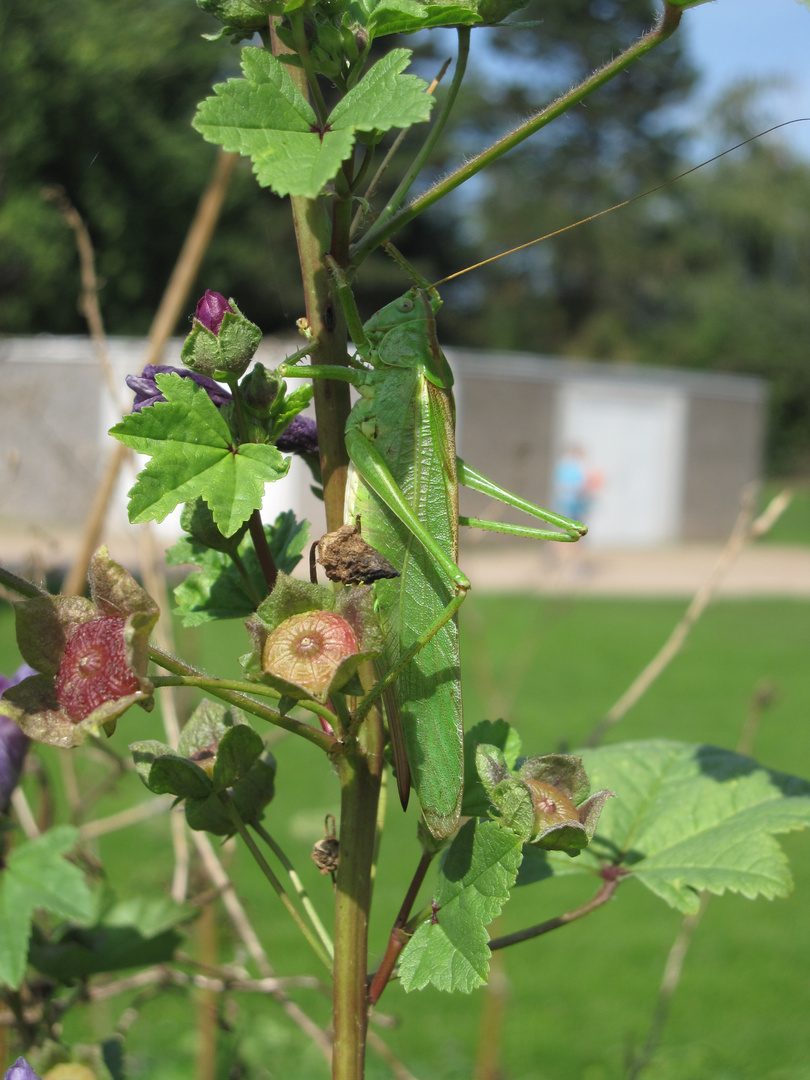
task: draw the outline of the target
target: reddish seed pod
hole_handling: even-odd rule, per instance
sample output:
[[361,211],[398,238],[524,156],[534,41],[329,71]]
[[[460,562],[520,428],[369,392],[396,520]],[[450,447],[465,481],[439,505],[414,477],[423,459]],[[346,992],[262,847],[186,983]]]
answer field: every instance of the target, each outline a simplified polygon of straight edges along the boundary
[[61,707],[74,723],[82,721],[101,705],[136,693],[140,688],[139,681],[127,662],[124,637],[125,619],[106,615],[79,625],[68,640],[55,680],[56,696]]
[[304,689],[315,697],[327,692],[338,667],[344,659],[360,651],[353,629],[345,619],[333,613],[325,611],[310,611],[289,618],[279,625],[267,638],[263,649],[262,664],[264,670]]

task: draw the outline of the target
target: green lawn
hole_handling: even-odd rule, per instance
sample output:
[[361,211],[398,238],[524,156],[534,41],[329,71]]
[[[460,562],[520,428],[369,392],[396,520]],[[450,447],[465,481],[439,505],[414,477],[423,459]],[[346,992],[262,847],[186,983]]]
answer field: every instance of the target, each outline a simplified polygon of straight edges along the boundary
[[764,483],[760,499],[760,507],[764,508],[773,497],[786,488],[790,489],[793,496],[791,504],[769,532],[758,542],[765,543],[800,545],[807,546],[810,542],[810,481],[792,479],[783,481],[769,480]]
[[[492,1032],[489,992],[451,997],[430,991],[406,996],[394,985],[385,993],[379,1011],[393,1025],[376,1029],[420,1080],[466,1080],[473,1077],[479,1037],[500,1044],[501,1075],[509,1080],[619,1080],[628,1047],[643,1041],[665,959],[681,918],[640,887],[628,882],[609,906],[564,929],[501,954],[509,1000],[500,1037]],[[796,894],[786,901],[750,902],[734,897],[714,898],[696,936],[658,1057],[645,1076],[660,1080],[810,1080],[810,927],[810,834],[783,837],[796,876]],[[527,754],[577,746],[666,637],[685,605],[677,602],[475,597],[464,606],[465,722],[503,716],[520,729]],[[612,740],[663,736],[735,746],[753,691],[768,681],[776,695],[759,732],[755,755],[768,766],[810,777],[808,646],[810,642],[810,603],[759,600],[723,602],[710,609],[670,669],[613,733]],[[326,813],[338,811],[337,781],[314,751],[290,737],[277,741],[278,794],[265,823],[293,858],[322,913],[329,911],[331,883],[318,875],[308,856]],[[326,1079],[326,1069],[275,1004],[244,997],[224,1010],[219,1077]],[[192,1075],[197,1023],[183,993],[174,991],[143,1004],[129,1034],[130,1080],[181,1080]],[[100,852],[112,885],[120,892],[165,888],[169,871],[166,821],[160,820],[101,841]],[[244,900],[279,974],[319,973],[241,849],[225,856],[241,882]],[[372,948],[378,958],[416,859],[414,808],[403,818],[393,796],[376,887]],[[562,879],[521,890],[502,918],[501,933],[548,918],[587,899],[588,881]],[[244,630],[236,623],[199,637],[194,661],[210,670],[245,649]],[[70,1039],[106,1036],[122,1014],[123,1000],[69,1014],[64,1031]],[[157,718],[134,710],[121,720],[113,744],[122,752],[131,739],[160,736]],[[135,777],[127,777],[117,795],[101,800],[99,814],[148,797]],[[0,610],[0,670],[9,671],[17,662],[7,609]],[[325,1024],[329,1002],[317,991],[291,991],[308,1011]],[[223,914],[218,919],[222,959],[233,957],[234,937]],[[78,760],[80,782],[86,786],[101,775],[101,764]],[[367,1074],[375,1080],[393,1074],[374,1054]],[[59,754],[47,750],[42,756],[50,776],[58,776]],[[238,1055],[245,1069],[237,1073],[229,1067]]]

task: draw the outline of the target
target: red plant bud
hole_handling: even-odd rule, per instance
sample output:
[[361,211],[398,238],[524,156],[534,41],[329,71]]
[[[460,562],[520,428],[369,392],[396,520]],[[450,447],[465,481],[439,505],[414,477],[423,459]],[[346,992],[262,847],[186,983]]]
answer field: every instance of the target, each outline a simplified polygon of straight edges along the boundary
[[112,616],[103,616],[78,625],[67,642],[54,683],[58,702],[70,719],[77,723],[85,719],[102,704],[136,693],[141,688],[138,679],[128,664],[124,637],[125,619]]

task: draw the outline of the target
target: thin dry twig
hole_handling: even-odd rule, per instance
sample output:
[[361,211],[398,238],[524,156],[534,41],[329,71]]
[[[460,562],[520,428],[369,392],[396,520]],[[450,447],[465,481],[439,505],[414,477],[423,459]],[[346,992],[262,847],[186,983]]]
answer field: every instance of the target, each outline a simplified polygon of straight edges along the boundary
[[766,533],[788,507],[792,499],[792,493],[786,489],[774,498],[762,514],[753,521],[754,485],[749,485],[742,491],[741,508],[728,540],[714,568],[695,594],[684,616],[675,627],[668,640],[599,723],[585,742],[586,747],[598,746],[608,731],[625,716],[663,672],[682,647],[691,630],[717,592],[721,584],[747,544]]
[[[211,180],[202,195],[182,248],[149,331],[145,364],[158,362],[179,318],[215,229],[238,155],[220,151]],[[61,189],[50,189],[46,196],[56,201],[76,233],[79,250],[83,289],[81,305],[113,400],[122,415],[126,410],[113,376],[97,296],[98,292],[92,243],[84,224]],[[120,443],[114,451],[106,469],[87,521],[80,550],[67,578],[65,592],[73,596],[82,593],[91,556],[98,546],[105,519],[123,463],[131,457],[131,451]]]
[[95,269],[95,256],[89,232],[81,216],[72,204],[65,191],[60,185],[43,190],[43,198],[55,203],[75,235],[80,264],[80,277],[82,289],[79,300],[79,310],[87,322],[91,337],[108,391],[114,403],[123,411],[123,401],[115,377],[107,346],[104,326],[98,299],[98,282]]
[[83,824],[80,828],[80,837],[84,842],[130,826],[141,823],[153,817],[166,813],[171,807],[174,799],[170,796],[156,796],[146,801],[118,813]]
[[[219,861],[207,835],[194,831],[192,838],[208,875],[213,884],[220,892],[223,902],[239,935],[249,954],[265,978],[274,978],[274,973],[264,950],[236,894],[230,879]],[[283,990],[270,991],[285,1012],[305,1034],[309,1036],[322,1052],[327,1061],[331,1062],[331,1041],[328,1034],[319,1027]]]

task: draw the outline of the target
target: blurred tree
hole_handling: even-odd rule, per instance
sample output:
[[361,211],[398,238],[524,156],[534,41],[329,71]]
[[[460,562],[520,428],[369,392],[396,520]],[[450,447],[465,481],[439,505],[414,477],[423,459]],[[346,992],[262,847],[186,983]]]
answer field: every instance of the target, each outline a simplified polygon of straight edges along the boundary
[[[197,103],[223,75],[222,64],[237,69],[238,49],[205,41],[201,35],[215,27],[189,0],[77,0],[69,5],[53,0],[6,0],[0,9],[0,34],[4,57],[0,80],[0,330],[9,333],[82,333],[86,327],[77,311],[78,273],[73,237],[54,207],[40,197],[44,185],[61,185],[88,224],[95,245],[103,308],[109,332],[139,334],[147,329],[216,154],[189,126]],[[291,233],[287,206],[267,192],[258,193],[246,164],[238,170],[199,288],[210,286],[238,297],[243,309],[268,328],[299,314],[297,265],[287,240]]]

